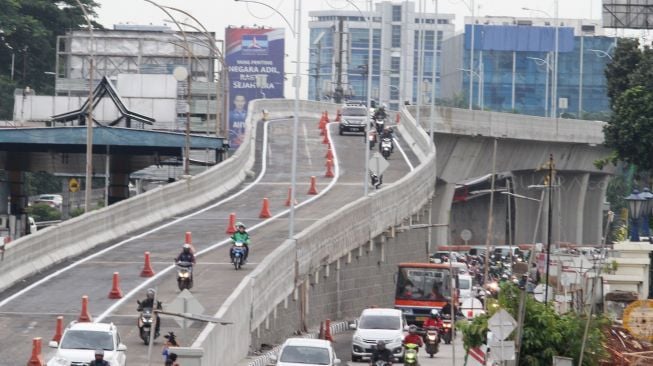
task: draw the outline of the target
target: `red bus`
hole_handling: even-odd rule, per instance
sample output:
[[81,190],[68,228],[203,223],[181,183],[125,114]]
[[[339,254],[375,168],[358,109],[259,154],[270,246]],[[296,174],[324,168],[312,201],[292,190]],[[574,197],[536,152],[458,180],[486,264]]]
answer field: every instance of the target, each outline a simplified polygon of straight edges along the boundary
[[423,263],[399,263],[396,280],[395,309],[401,309],[409,324],[421,325],[424,320],[429,316],[432,309],[440,309],[445,306],[447,302],[451,301],[453,292],[453,304],[457,304],[457,276],[452,276],[452,270],[448,263],[441,264]]

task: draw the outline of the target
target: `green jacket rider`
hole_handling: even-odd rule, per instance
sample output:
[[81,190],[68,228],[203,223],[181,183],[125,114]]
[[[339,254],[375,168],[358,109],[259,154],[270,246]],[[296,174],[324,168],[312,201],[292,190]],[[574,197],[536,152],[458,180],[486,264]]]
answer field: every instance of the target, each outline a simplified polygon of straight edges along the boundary
[[[238,242],[242,242],[245,248],[245,252],[243,260],[246,261],[249,253],[250,236],[246,231],[246,227],[241,221],[235,224],[237,230],[231,237],[231,239],[234,243]],[[231,255],[231,249],[230,251],[230,257]]]

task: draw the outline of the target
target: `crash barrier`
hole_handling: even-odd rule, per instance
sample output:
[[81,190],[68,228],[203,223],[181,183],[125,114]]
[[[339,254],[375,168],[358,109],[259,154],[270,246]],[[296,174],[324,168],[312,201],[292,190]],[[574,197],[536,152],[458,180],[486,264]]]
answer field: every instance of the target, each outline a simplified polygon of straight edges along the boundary
[[[531,140],[591,144],[602,144],[604,140],[603,127],[606,122],[574,119],[549,118],[510,113],[495,112],[444,107],[435,107],[435,133],[442,133],[474,136],[478,135],[503,138],[510,138],[524,140]],[[430,107],[422,106],[420,112],[420,122],[423,128],[428,131],[430,127]],[[414,117],[417,110],[417,106],[409,106],[408,109]]]
[[[4,246],[4,259],[0,264],[0,291],[55,264],[80,254],[98,245],[112,241],[166,219],[205,205],[230,191],[244,181],[247,171],[251,170],[255,161],[257,121],[260,117],[264,106],[270,118],[286,118],[292,114],[293,105],[291,100],[279,99],[253,100],[249,103],[246,133],[241,145],[232,156],[215,166],[197,175],[152,190],[115,204],[77,217],[13,241]],[[300,101],[300,115],[317,119],[326,110],[335,113],[336,107],[331,104],[307,101]]]
[[[266,366],[270,364],[271,358],[273,355],[277,355],[282,345],[278,345],[270,350],[264,354],[253,359],[245,363],[248,366]],[[337,334],[342,333],[349,329],[349,323],[344,321],[337,322],[331,323],[330,329],[332,334]],[[303,338],[319,338],[319,333],[312,329],[309,333],[302,335]]]
[[[214,316],[234,323],[227,326],[208,324],[193,343],[192,348],[203,348],[202,365],[235,365],[248,354],[251,340],[251,333],[263,325],[275,308],[292,294],[298,292],[298,286],[324,267],[342,257],[393,227],[398,226],[407,218],[421,210],[433,194],[436,180],[435,151],[426,132],[417,126],[415,119],[406,110],[402,110],[402,121],[400,132],[404,138],[409,136],[421,162],[417,168],[396,182],[355,201],[319,220],[295,236],[294,240],[286,240],[260,263],[251,274],[245,277]],[[360,225],[359,220],[352,220],[352,217],[366,217],[370,225]]]

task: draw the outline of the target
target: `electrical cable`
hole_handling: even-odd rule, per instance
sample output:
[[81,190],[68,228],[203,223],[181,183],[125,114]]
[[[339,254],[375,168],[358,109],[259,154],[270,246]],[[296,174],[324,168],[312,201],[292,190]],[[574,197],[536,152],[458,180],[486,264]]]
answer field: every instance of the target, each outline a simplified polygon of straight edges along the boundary
[[334,6],[331,4],[331,0],[324,0],[324,3],[326,3],[326,5],[332,9],[336,10],[340,10],[344,9],[348,7],[348,2],[345,0],[345,4],[344,5],[340,7]]
[[[249,7],[249,2],[244,1],[246,9],[251,16],[257,19],[265,20],[270,18],[276,14],[273,10],[269,15],[265,16],[258,16],[253,13]],[[281,5],[283,4],[285,0],[280,0],[280,1],[276,7],[273,8],[275,9],[280,9]]]

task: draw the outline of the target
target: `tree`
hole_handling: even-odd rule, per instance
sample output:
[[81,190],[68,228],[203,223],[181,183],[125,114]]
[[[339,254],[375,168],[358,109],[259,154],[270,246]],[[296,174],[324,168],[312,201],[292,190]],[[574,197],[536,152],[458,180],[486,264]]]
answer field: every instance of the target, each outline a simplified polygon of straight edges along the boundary
[[[585,324],[585,318],[574,313],[557,314],[551,306],[547,306],[534,300],[531,296],[527,296],[525,321],[520,356],[519,366],[529,366],[550,365],[553,355],[574,358],[574,364],[578,363]],[[607,320],[600,316],[592,320],[586,346],[583,365],[598,365],[600,359],[605,356],[602,345],[603,335],[600,330],[607,324]],[[487,322],[492,314],[475,317],[471,322],[461,324],[464,346],[466,350],[485,344],[488,329]],[[503,308],[516,318],[520,299],[518,287],[510,282],[502,285],[499,294],[499,308]]]
[[[76,0],[0,0],[0,67],[0,119],[12,119],[14,101],[13,97],[14,89],[29,86],[40,94],[52,93],[54,84],[53,77],[44,72],[54,72],[56,55],[56,38],[69,30],[79,29],[87,25],[82,11],[78,6]],[[79,0],[93,18],[96,14],[94,10],[98,5],[95,0]],[[11,67],[12,53],[15,59],[14,66],[14,77],[11,81]],[[92,22],[94,28],[103,28],[98,23]]]
[[615,102],[619,96],[631,86],[629,75],[637,66],[640,60],[641,56],[639,49],[639,42],[637,39],[619,38],[612,61],[606,65],[605,73],[607,84],[607,93],[613,107]]

